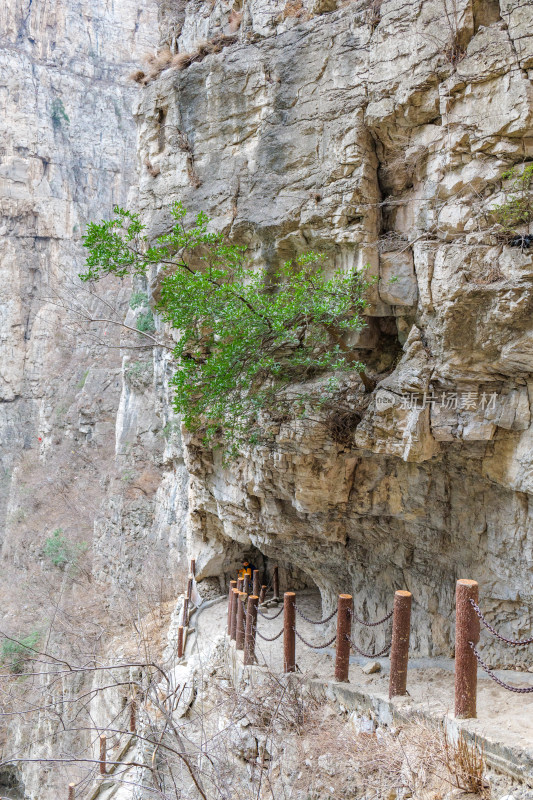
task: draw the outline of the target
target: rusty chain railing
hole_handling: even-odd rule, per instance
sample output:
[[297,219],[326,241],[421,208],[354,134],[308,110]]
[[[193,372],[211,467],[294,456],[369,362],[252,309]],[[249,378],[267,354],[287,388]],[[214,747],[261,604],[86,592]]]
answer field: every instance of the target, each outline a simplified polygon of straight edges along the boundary
[[266,637],[263,635],[261,633],[256,627],[255,629],[255,633],[263,640],[268,642],[272,642],[277,640],[284,632],[284,628],[283,628],[273,637]]
[[306,616],[299,608],[295,603],[295,609],[298,615],[303,619],[310,624],[317,625],[325,624],[331,620],[337,613],[337,608],[327,617],[321,620],[313,620]]
[[[476,642],[471,639],[479,639],[479,622],[495,637],[506,644],[512,647],[521,647],[533,644],[533,638],[521,640],[509,639],[501,634],[488,622],[476,601],[477,597],[477,583],[475,589],[476,598],[472,596],[467,598],[469,604],[472,608],[478,620],[478,624],[477,636],[469,637],[468,645],[477,663],[490,678],[501,687],[508,691],[519,694],[529,694],[533,693],[533,687],[519,687],[508,684],[499,678],[494,671],[483,659],[476,647]],[[472,670],[467,675],[470,679],[472,687],[469,692],[470,696],[475,695],[477,687]],[[475,698],[472,703],[473,707],[466,709],[475,715]]]
[[392,645],[392,641],[387,644],[383,649],[377,653],[367,653],[362,650],[352,641],[351,637],[347,635],[346,637],[349,642],[352,649],[360,655],[367,658],[377,658],[386,655],[390,650]]
[[470,602],[482,624],[496,637],[510,646],[517,647],[533,644],[533,638],[522,640],[513,640],[505,637],[496,631],[492,625],[488,622],[475,601],[471,597]]
[[[228,599],[228,634],[235,644],[237,650],[245,650],[245,664],[255,663],[255,637],[270,643],[277,641],[283,634],[284,672],[293,672],[297,669],[295,659],[295,643],[297,639],[308,648],[317,651],[324,650],[335,644],[335,678],[339,681],[348,681],[350,650],[366,658],[378,658],[390,652],[391,660],[389,696],[406,694],[406,678],[408,658],[411,602],[411,593],[399,591],[395,593],[394,609],[379,621],[371,622],[360,618],[353,610],[353,599],[351,595],[339,595],[337,608],[324,618],[317,620],[310,617],[297,605],[295,592],[285,592],[283,606],[275,614],[267,615],[260,609],[256,595],[249,596],[236,581],[231,581]],[[373,653],[367,652],[357,645],[352,637],[353,622],[372,628],[385,624],[393,617],[393,637],[382,650]],[[310,641],[296,629],[296,613],[309,625],[325,625],[337,616],[337,633],[328,640],[319,643]],[[272,622],[284,613],[283,626],[274,636],[267,636],[258,629],[259,617]],[[252,618],[246,618],[252,611]]]
[[476,658],[478,663],[481,667],[491,678],[495,682],[503,688],[514,693],[525,694],[533,693],[533,687],[517,687],[506,683],[496,676],[492,669],[484,662],[474,644],[470,642],[471,648]]
[[374,622],[369,622],[359,618],[356,614],[353,608],[351,612],[353,618],[357,623],[367,627],[375,627],[383,624],[393,617],[394,612],[393,610],[383,618],[381,620]]
[[324,649],[330,646],[336,639],[336,635],[329,641],[319,645],[310,643],[299,633],[294,626],[293,630],[295,634],[302,642],[304,644],[308,647],[315,650],[319,650]]
[[[350,634],[345,634],[346,638],[349,642],[351,649],[358,654],[367,658],[378,658],[387,654],[391,650],[392,644],[392,640],[380,651],[376,653],[368,653],[363,650],[354,642],[350,630]],[[358,617],[352,605],[352,607],[347,610],[350,618],[357,623],[366,627],[376,627],[384,624],[394,616],[394,609],[383,618],[375,622],[366,621]]]
[[258,610],[258,614],[263,618],[270,621],[274,620],[280,616],[283,612],[283,605],[280,610],[275,614],[271,616],[266,615],[259,607]]

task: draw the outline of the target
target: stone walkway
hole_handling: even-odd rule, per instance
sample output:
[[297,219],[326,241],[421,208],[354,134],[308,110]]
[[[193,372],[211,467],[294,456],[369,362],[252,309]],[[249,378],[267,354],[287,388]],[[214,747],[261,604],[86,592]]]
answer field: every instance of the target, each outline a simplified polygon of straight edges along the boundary
[[[353,656],[350,660],[350,684],[334,683],[334,664],[335,652],[332,647],[318,652],[309,649],[296,639],[296,662],[304,678],[336,696],[339,702],[350,707],[366,707],[370,716],[379,717],[383,722],[388,717],[406,718],[415,714],[434,719],[446,719],[452,727],[458,726],[467,733],[478,737],[483,741],[488,760],[512,775],[533,782],[533,695],[520,695],[504,690],[480,670],[478,677],[478,719],[455,721],[453,717],[454,697],[454,662],[450,659],[412,659],[409,664],[407,697],[388,699],[388,682],[389,662],[388,658],[376,659],[382,667],[379,673],[368,675],[361,669],[369,660]],[[224,599],[196,615],[196,635],[188,644],[207,658],[214,643],[225,633],[227,621],[227,607]],[[283,670],[283,641],[281,637],[271,644],[257,639],[258,663],[278,672]],[[320,643],[332,638],[335,630],[335,618],[328,625],[314,626],[297,616],[297,630],[309,641]],[[319,594],[307,591],[297,593],[297,603],[307,616],[318,620],[323,616]],[[496,673],[503,680],[517,686],[533,686],[533,674],[501,670]],[[260,617],[257,629],[267,636],[273,636],[282,628],[283,614],[271,622]],[[272,615],[276,612],[274,608],[264,612]]]

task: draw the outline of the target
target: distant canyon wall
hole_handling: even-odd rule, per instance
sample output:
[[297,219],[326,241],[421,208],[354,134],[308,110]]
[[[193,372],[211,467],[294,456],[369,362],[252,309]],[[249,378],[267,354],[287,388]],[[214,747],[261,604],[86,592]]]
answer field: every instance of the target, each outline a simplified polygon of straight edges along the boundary
[[[533,158],[533,9],[529,3],[428,0],[424,2],[246,2],[242,8],[218,0],[214,3],[190,2],[163,8],[169,53],[146,73],[137,111],[140,134],[138,205],[153,235],[168,229],[170,201],[180,198],[193,212],[203,208],[234,241],[245,243],[258,266],[270,266],[310,248],[326,252],[334,265],[367,265],[378,275],[366,328],[356,346],[378,384],[371,396],[365,395],[356,377],[346,383],[344,399],[350,409],[340,430],[334,416],[324,424],[278,422],[275,447],[252,450],[229,467],[192,440],[184,448],[190,475],[189,546],[203,574],[219,574],[240,548],[265,554],[289,572],[296,565],[319,587],[328,605],[338,591],[352,591],[358,605],[374,617],[390,607],[394,589],[405,587],[414,593],[413,648],[424,655],[453,652],[454,579],[467,576],[480,581],[483,604],[503,631],[522,636],[533,628],[531,491],[533,470],[531,403],[533,274],[531,251],[498,239],[489,210],[509,196],[502,173]],[[172,53],[205,53],[205,42],[224,42],[225,48],[183,68],[183,59],[167,65]],[[522,657],[491,643],[491,657],[501,662]]]

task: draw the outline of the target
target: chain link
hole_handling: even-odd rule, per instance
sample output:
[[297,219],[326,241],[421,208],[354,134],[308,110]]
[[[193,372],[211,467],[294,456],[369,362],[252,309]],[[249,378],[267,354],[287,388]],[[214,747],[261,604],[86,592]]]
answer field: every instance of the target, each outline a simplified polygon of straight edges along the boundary
[[533,687],[522,688],[509,685],[505,683],[495,675],[489,666],[485,663],[476,649],[474,643],[468,642],[479,664],[486,673],[499,685],[505,689],[514,693],[525,694],[533,693]]
[[349,641],[351,646],[353,650],[362,656],[368,658],[375,658],[380,657],[386,654],[390,650],[392,642],[388,643],[383,650],[377,653],[367,653],[363,651],[354,643],[349,635],[346,635],[347,640]]
[[307,646],[312,649],[317,650],[324,649],[330,646],[336,639],[336,635],[329,641],[320,645],[315,645],[305,640],[294,627],[293,630],[297,637]]
[[313,620],[306,616],[299,608],[295,603],[294,605],[295,609],[298,614],[307,622],[311,624],[318,625],[324,624],[330,621],[337,613],[337,608],[327,617],[321,620]]
[[349,613],[352,615],[356,622],[364,626],[369,627],[375,627],[380,625],[388,621],[393,615],[394,611],[392,611],[388,614],[382,619],[376,622],[368,622],[363,620],[358,617],[352,608]]
[[283,633],[284,632],[284,628],[281,629],[278,634],[273,637],[266,637],[261,634],[257,628],[256,629],[256,634],[263,640],[268,642],[272,642],[278,639]]
[[485,618],[479,607],[471,597],[470,602],[483,625],[495,636],[502,641],[512,646],[525,646],[533,643],[533,638],[522,640],[514,640],[508,639],[497,632]]
[[258,606],[258,612],[261,617],[267,620],[273,620],[280,616],[284,609],[283,605],[280,610],[274,615],[273,616],[269,616],[263,613],[261,609]]

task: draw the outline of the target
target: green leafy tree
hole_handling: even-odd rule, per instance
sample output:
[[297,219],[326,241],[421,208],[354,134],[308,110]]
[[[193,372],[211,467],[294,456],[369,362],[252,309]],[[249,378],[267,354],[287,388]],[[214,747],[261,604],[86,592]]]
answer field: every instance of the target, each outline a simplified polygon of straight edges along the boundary
[[[223,444],[226,454],[235,454],[241,444],[261,441],[265,434],[265,418],[291,409],[302,416],[313,403],[320,403],[335,391],[337,372],[357,369],[367,389],[373,386],[344,337],[364,326],[365,293],[370,281],[356,269],[327,276],[324,256],[311,251],[283,264],[275,273],[258,270],[248,264],[245,247],[228,242],[222,233],[208,231],[209,218],[202,212],[186,225],[186,210],[179,201],[170,208],[173,220],[171,231],[150,243],[138,215],[116,206],[114,219],[89,224],[83,243],[88,250],[87,271],[79,276],[85,281],[97,280],[106,275],[145,277],[151,269],[159,271],[158,301],[154,309],[180,335],[173,351],[177,367],[171,382],[175,388],[174,407],[189,430],[202,435],[204,443]],[[293,388],[319,375],[329,375],[318,397]]]

